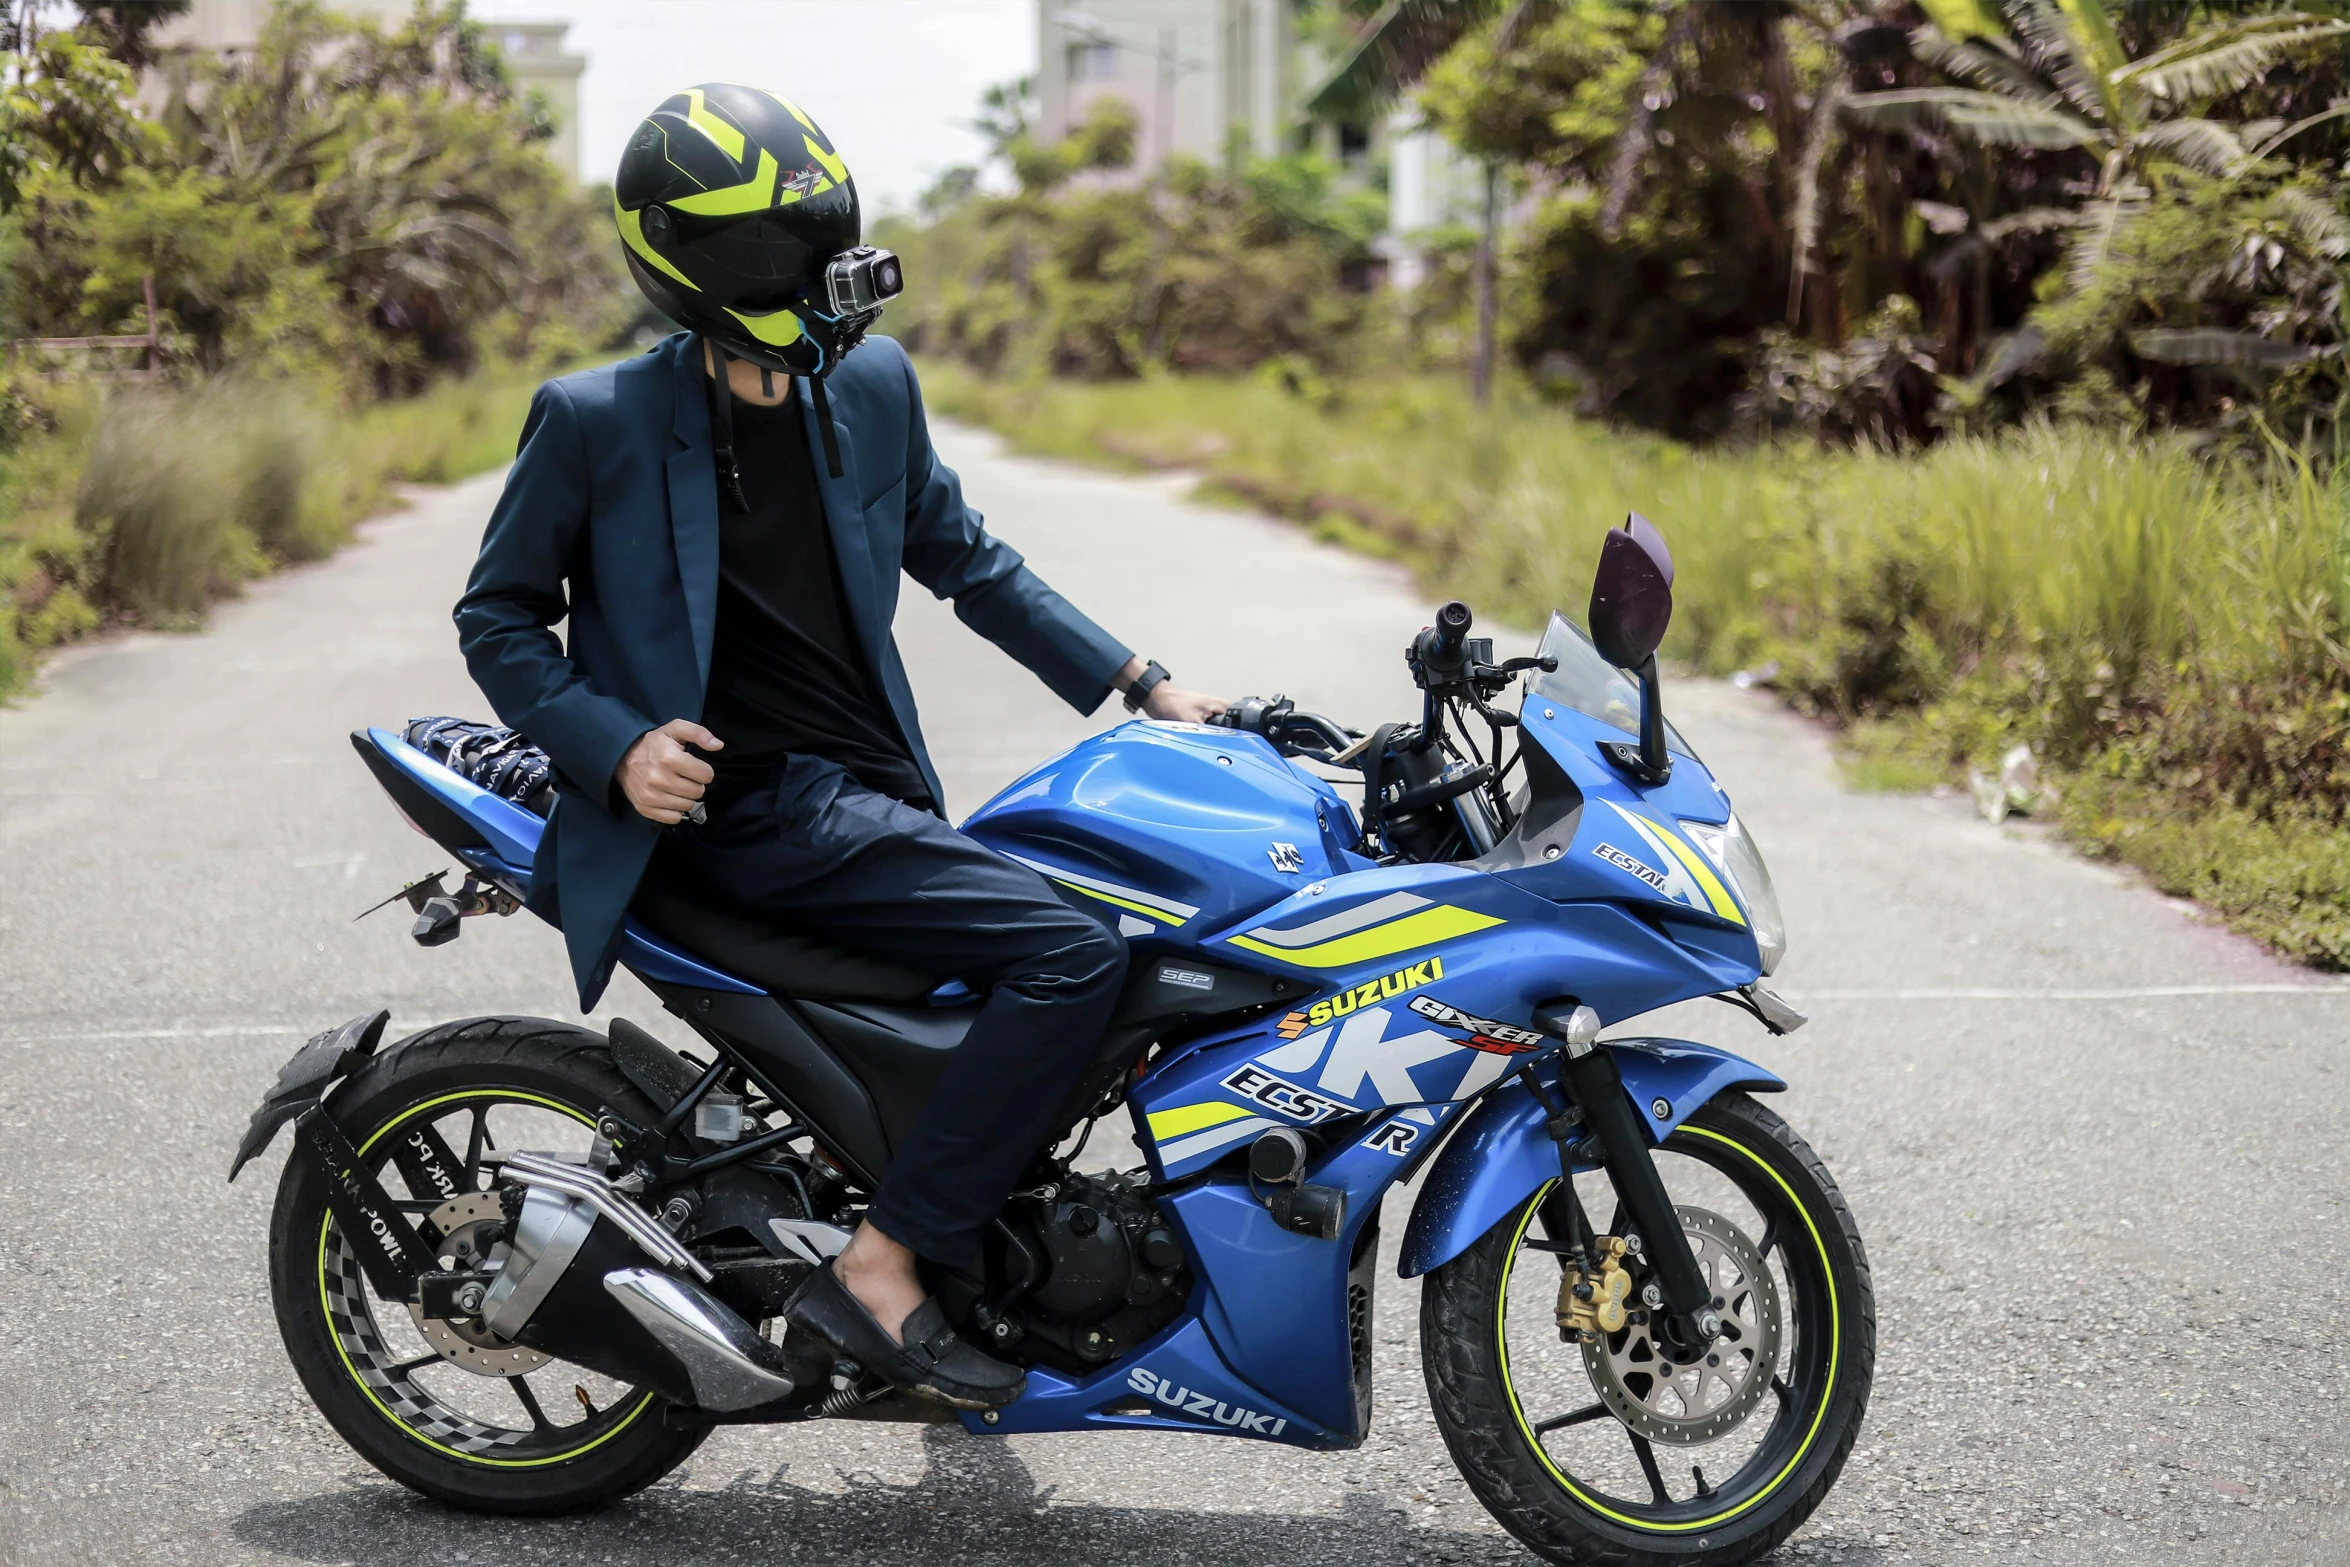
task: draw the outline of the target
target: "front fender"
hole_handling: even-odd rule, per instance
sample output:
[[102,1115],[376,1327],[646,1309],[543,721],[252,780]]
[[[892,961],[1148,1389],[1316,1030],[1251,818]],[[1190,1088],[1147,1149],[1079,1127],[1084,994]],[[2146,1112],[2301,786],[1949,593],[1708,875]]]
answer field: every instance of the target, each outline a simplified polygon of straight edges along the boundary
[[[1557,1148],[1545,1128],[1546,1114],[1521,1081],[1512,1081],[1481,1101],[1438,1154],[1409,1220],[1398,1271],[1405,1278],[1425,1273],[1453,1259],[1559,1172]],[[1658,1143],[1716,1094],[1735,1088],[1769,1092],[1784,1090],[1784,1081],[1751,1061],[1715,1047],[1681,1040],[1638,1038],[1603,1041],[1614,1057],[1627,1093]],[[1542,1075],[1555,1090],[1555,1067]]]

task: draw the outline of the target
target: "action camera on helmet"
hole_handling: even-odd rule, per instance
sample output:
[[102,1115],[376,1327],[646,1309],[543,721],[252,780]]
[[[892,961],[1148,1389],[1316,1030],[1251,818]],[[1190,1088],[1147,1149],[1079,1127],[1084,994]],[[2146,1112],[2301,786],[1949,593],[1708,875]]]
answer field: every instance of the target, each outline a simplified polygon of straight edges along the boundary
[[896,254],[870,246],[858,246],[832,259],[824,269],[824,296],[832,316],[847,317],[878,309],[881,304],[903,292],[903,272]]

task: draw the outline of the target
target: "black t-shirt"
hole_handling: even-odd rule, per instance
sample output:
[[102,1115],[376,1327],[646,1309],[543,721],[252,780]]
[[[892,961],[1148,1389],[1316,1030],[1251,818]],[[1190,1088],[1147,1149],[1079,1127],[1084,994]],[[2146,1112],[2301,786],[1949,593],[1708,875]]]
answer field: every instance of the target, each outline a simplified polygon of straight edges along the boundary
[[720,575],[709,679],[702,722],[725,744],[711,759],[723,786],[747,783],[795,754],[834,761],[865,786],[915,805],[930,806],[929,790],[897,723],[856,647],[796,394],[769,408],[733,400],[734,443],[748,511],[737,511],[720,475]]

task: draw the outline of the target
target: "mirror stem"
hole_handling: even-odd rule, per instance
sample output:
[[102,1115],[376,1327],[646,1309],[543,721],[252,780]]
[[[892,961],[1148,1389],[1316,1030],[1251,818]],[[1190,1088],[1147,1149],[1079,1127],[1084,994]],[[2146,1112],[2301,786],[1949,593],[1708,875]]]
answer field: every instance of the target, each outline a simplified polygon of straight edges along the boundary
[[1642,696],[1639,743],[1641,762],[1654,780],[1661,783],[1669,777],[1672,763],[1666,746],[1661,697],[1661,678],[1656,655],[1652,652],[1639,670]]
[[1652,652],[1636,671],[1642,696],[1638,743],[1603,742],[1600,749],[1608,759],[1639,782],[1652,788],[1669,781],[1673,763],[1666,744],[1661,701],[1661,679],[1656,657]]

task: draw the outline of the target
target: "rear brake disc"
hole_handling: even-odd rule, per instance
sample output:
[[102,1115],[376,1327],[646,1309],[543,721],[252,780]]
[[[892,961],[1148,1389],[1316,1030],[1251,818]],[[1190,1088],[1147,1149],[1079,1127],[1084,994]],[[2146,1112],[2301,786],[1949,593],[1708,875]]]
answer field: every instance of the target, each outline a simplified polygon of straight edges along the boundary
[[[497,1337],[477,1318],[450,1320],[426,1317],[415,1302],[407,1305],[419,1333],[444,1360],[474,1374],[500,1379],[523,1375],[548,1363],[549,1355]],[[441,1236],[433,1249],[445,1267],[480,1268],[492,1261],[494,1248],[483,1240],[485,1230],[504,1222],[504,1212],[496,1192],[480,1192],[457,1197],[435,1208],[426,1220]]]

